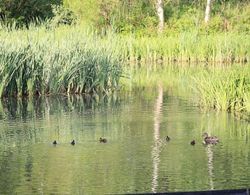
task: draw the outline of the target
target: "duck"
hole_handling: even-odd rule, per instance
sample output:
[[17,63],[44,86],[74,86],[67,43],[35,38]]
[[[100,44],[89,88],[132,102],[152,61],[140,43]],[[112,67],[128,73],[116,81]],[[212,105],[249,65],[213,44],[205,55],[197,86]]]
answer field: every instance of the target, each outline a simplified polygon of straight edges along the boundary
[[55,145],[57,144],[57,141],[55,139],[52,144]]
[[206,133],[203,133],[204,144],[217,144],[219,142],[219,138],[218,138],[215,136],[208,136],[208,133],[204,132]]
[[100,137],[99,142],[102,143],[106,143],[107,141],[107,139],[105,138]]
[[189,143],[192,145],[195,145],[195,140],[193,140]]
[[72,140],[71,143],[71,145],[75,145],[75,140]]
[[166,136],[166,140],[167,142],[170,141],[170,137],[168,136]]

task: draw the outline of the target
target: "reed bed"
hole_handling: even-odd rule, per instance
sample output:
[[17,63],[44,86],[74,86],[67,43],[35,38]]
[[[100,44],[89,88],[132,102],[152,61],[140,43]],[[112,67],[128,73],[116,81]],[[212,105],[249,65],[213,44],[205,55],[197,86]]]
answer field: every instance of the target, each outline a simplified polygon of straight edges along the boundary
[[230,112],[234,112],[237,116],[250,121],[250,64],[244,64],[217,66],[209,66],[205,64],[201,64],[194,66],[187,65],[183,66],[175,64],[155,69],[150,67],[135,68],[129,71],[132,77],[130,86],[138,88],[142,88],[157,87],[160,83],[169,93],[173,93],[176,95],[191,99],[193,103],[203,109],[214,109],[219,111],[221,110]]
[[[12,96],[34,94],[65,93],[87,93],[108,92],[118,88],[121,77],[129,78],[129,74],[124,74],[124,69],[134,69],[144,66],[148,71],[147,75],[151,73],[150,71],[173,62],[180,64],[184,62],[195,64],[201,62],[205,62],[209,64],[208,66],[217,66],[217,63],[249,62],[250,42],[245,40],[250,40],[250,35],[246,34],[225,33],[217,34],[201,34],[198,32],[185,32],[170,36],[146,37],[137,37],[133,34],[129,35],[121,35],[111,32],[100,33],[90,29],[85,29],[78,26],[72,26],[68,27],[64,26],[54,29],[49,29],[44,26],[32,27],[28,30],[12,30],[0,28],[0,92],[1,96]],[[230,77],[230,82],[236,82],[235,79],[238,79],[239,74],[231,73],[236,77]],[[229,102],[231,110],[234,100]],[[244,94],[244,101],[250,97]],[[218,108],[222,106],[223,110],[226,106],[219,104]],[[218,81],[216,79],[210,81],[214,83]],[[205,74],[200,79],[206,79]],[[204,93],[199,88],[200,94]],[[196,83],[200,83],[198,79]]]
[[112,58],[119,56],[119,59],[134,64],[134,62],[146,62],[148,63],[161,61],[168,62],[211,62],[215,63],[222,62],[228,63],[237,62],[249,62],[250,41],[250,35],[246,33],[241,33],[229,32],[212,34],[195,31],[191,32],[182,32],[167,36],[139,37],[134,34],[126,35],[122,35],[109,31],[100,33],[96,32],[92,29],[87,29],[80,26],[62,27],[48,31],[44,25],[38,28],[34,27],[28,30],[12,30],[11,33],[7,30],[0,30],[0,42],[7,38],[13,40],[28,37],[32,41],[36,40],[45,44],[55,40],[60,41],[77,43],[80,39],[82,44],[83,40],[90,46],[106,47],[112,51]]
[[120,53],[123,57],[125,59],[133,64],[139,63],[150,64],[157,62],[171,63],[175,62],[184,63],[196,63],[207,62],[216,64],[221,63],[245,63],[249,61],[250,42],[245,40],[250,40],[250,36],[246,34],[225,33],[217,34],[206,35],[193,32],[184,32],[179,34],[171,36],[145,37],[125,36],[121,36],[113,37],[120,45],[122,53]]
[[72,34],[66,34],[63,30],[58,32],[47,32],[46,29],[35,29],[28,31],[14,31],[7,33],[1,32],[0,45],[0,92],[1,96],[23,96],[31,94],[67,93],[96,93],[103,92],[107,93],[118,87],[119,79],[122,73],[121,65],[113,53],[111,48],[101,45],[97,37],[89,35],[86,33],[76,37]]
[[244,66],[228,67],[205,70],[202,71],[197,74],[192,76],[193,84],[193,89],[199,99],[199,105],[205,108],[213,108],[217,110],[226,110],[232,112],[232,111],[248,113],[250,120],[250,68],[249,64]]

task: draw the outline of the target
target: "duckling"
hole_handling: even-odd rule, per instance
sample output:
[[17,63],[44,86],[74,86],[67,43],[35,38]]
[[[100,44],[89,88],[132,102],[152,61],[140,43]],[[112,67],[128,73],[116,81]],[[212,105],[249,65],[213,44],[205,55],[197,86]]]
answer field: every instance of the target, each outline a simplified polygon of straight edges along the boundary
[[102,143],[106,143],[107,141],[107,139],[105,138],[100,137],[99,142]]
[[55,145],[57,144],[57,141],[55,139],[52,144]]
[[72,140],[71,145],[75,145],[75,140]]
[[192,145],[195,145],[195,140],[193,140],[189,143]]
[[170,141],[170,137],[168,136],[166,136],[166,140],[167,142]]
[[203,139],[204,139],[203,143],[206,144],[216,144],[220,141],[219,140],[216,136],[208,136],[208,133],[204,132],[206,133],[203,133]]

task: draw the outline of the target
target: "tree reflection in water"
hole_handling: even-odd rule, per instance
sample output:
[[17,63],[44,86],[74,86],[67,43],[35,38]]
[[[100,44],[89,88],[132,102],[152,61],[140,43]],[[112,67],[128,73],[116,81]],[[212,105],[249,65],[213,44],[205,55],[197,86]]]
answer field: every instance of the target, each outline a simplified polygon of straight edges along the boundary
[[208,173],[209,179],[210,189],[212,190],[214,189],[213,174],[213,156],[212,145],[207,145],[206,150],[207,155],[208,159]]
[[158,94],[154,108],[154,145],[152,151],[153,168],[152,183],[152,189],[151,187],[152,192],[156,193],[157,192],[158,182],[158,169],[160,161],[159,154],[160,156],[160,150],[163,144],[163,143],[160,138],[160,125],[162,113],[163,95],[163,87],[160,85],[159,84],[158,90]]

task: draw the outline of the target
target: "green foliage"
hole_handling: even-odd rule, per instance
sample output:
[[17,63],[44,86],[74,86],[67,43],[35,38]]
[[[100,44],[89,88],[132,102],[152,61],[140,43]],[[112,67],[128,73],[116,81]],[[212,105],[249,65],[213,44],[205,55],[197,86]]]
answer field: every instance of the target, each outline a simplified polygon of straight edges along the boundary
[[61,2],[61,0],[38,0],[40,1],[34,0],[1,0],[0,3],[0,20],[5,23],[16,23],[18,27],[19,26],[24,26],[22,25],[29,26],[29,22],[34,22],[38,19],[45,20],[43,19],[49,18],[53,16],[52,9],[51,5],[56,4],[54,5],[59,5]]
[[[156,26],[157,26],[158,21],[156,16],[155,18],[155,11],[154,4],[150,1],[152,0],[144,0],[140,1],[127,1],[121,2],[118,6],[119,9],[116,10],[113,15],[113,22],[112,24],[118,33],[119,32],[125,33],[132,32],[137,32],[145,34],[149,29],[152,33],[154,31]],[[153,31],[151,30],[154,29]]]
[[101,23],[105,23],[106,20],[107,24],[109,19],[110,10],[113,5],[113,0],[107,1],[108,0],[103,1],[95,0],[84,0],[86,1],[78,0],[73,0],[75,1],[67,0],[63,0],[63,5],[67,8],[73,11],[77,18],[79,18],[80,22],[86,25],[92,25],[96,27],[98,27]]
[[[49,22],[51,27],[60,24],[73,24],[77,21],[88,26],[92,26],[100,32],[109,29],[113,29],[117,32],[124,34],[136,33],[139,36],[153,36],[157,33],[158,19],[156,11],[155,0],[142,0],[138,1],[126,0],[71,0],[43,0],[39,1],[33,0],[20,1],[14,0],[2,0],[0,3],[0,18],[5,24],[14,23],[17,27],[24,25],[28,27],[31,21],[33,23],[39,20],[43,21],[53,17]],[[165,1],[164,7],[165,23],[165,34],[170,35],[174,33],[178,33],[197,30],[208,33],[227,32],[243,32],[248,33],[250,28],[250,6],[249,1],[245,0],[240,1],[230,0],[226,0],[212,1],[211,18],[208,25],[204,25],[204,10],[206,5],[206,1],[192,0],[194,1],[186,0],[184,1]]]
[[77,18],[73,12],[67,8],[63,7],[64,6],[53,5],[52,8],[54,16],[49,23],[50,26],[52,27],[56,27],[60,25],[71,25],[76,23]]

